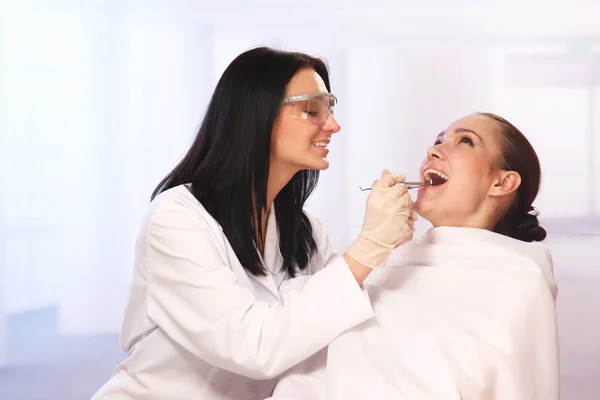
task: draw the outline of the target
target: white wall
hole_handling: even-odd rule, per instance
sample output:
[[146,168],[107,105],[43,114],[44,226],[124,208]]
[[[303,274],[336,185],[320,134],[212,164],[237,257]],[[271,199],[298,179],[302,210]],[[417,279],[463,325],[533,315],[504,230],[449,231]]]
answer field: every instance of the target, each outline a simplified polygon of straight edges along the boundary
[[[592,115],[592,121],[590,130],[593,144],[592,143],[591,151],[596,155],[600,154],[600,84],[596,84],[592,90],[590,112]],[[593,194],[594,202],[592,212],[595,215],[600,215],[600,182],[600,157],[593,157],[593,173],[591,181],[594,188]]]
[[590,158],[600,152],[600,81],[586,87],[545,82],[533,86],[511,78],[511,54],[563,53],[574,38],[598,37],[600,8],[593,2],[526,2],[474,7],[463,2],[444,7],[432,1],[413,8],[412,3],[384,2],[381,8],[366,7],[355,1],[345,7],[329,2],[319,2],[312,6],[289,8],[267,1],[239,3],[224,1],[215,6],[203,1],[65,1],[4,1],[0,3],[0,235],[0,340],[4,313],[9,315],[50,305],[59,305],[61,331],[66,334],[118,332],[127,295],[136,233],[153,188],[177,161],[190,142],[218,77],[234,56],[251,47],[262,44],[311,52],[328,58],[332,71],[333,92],[339,96],[338,116],[343,128],[331,143],[331,168],[323,173],[320,185],[308,206],[329,228],[335,243],[342,247],[360,225],[366,196],[357,186],[370,184],[385,167],[416,177],[419,163],[435,136],[455,119],[472,111],[495,111],[509,118],[527,134],[539,152],[545,175],[543,191],[537,203],[546,219],[600,216],[600,160]]

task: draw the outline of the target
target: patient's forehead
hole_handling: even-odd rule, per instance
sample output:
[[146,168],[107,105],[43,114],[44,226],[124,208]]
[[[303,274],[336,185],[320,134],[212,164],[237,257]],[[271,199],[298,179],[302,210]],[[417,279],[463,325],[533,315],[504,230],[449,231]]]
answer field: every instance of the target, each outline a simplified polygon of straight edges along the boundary
[[475,131],[481,136],[484,141],[497,140],[498,128],[497,123],[491,119],[483,115],[474,114],[459,119],[451,124],[444,132],[448,135],[459,129],[467,129]]

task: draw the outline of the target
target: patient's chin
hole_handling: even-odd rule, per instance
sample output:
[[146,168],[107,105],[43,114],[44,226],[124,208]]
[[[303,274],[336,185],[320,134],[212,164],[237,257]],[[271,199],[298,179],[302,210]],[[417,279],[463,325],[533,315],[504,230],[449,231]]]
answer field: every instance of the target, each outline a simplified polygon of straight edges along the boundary
[[428,219],[427,217],[429,213],[428,214],[428,209],[431,209],[430,208],[427,203],[429,203],[427,201],[417,198],[418,199],[414,202],[413,209],[421,218]]
[[420,218],[426,220],[435,226],[435,221],[439,219],[440,214],[440,210],[444,208],[442,204],[445,204],[434,197],[422,196],[424,197],[418,197],[414,203],[413,210],[418,214]]

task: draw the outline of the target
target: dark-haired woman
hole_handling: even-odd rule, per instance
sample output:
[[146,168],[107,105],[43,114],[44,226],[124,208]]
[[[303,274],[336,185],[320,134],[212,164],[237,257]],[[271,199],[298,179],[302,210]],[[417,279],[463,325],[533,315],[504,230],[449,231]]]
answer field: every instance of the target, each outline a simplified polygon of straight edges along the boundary
[[228,67],[218,82],[196,139],[182,161],[160,183],[153,194],[150,210],[138,236],[132,288],[119,341],[130,355],[116,369],[111,379],[96,394],[93,399],[134,400],[265,399],[272,391],[277,376],[322,349],[340,333],[372,317],[370,302],[360,285],[373,268],[384,266],[393,248],[411,239],[414,230],[412,204],[402,177],[384,171],[369,196],[361,234],[343,255],[335,254],[320,223],[302,209],[317,183],[319,171],[328,168],[328,145],[340,128],[332,113],[337,99],[330,91],[328,71],[323,61],[304,54],[257,48],[239,55]]

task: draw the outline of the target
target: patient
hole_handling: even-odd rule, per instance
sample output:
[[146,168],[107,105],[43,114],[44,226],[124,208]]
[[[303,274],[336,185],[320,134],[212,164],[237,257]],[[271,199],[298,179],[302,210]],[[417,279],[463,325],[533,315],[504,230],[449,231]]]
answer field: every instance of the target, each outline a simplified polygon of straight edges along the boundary
[[272,399],[316,399],[339,400],[363,399],[508,400],[554,400],[559,398],[558,346],[555,301],[557,292],[550,253],[544,244],[531,242],[543,241],[547,233],[538,225],[537,210],[532,205],[540,186],[540,167],[537,155],[523,134],[503,118],[490,113],[478,113],[458,120],[436,138],[421,167],[421,177],[432,180],[434,186],[419,188],[414,210],[434,226],[423,235],[396,249],[388,266],[373,273],[365,283],[376,317],[337,337],[328,348],[289,371],[276,387]]

